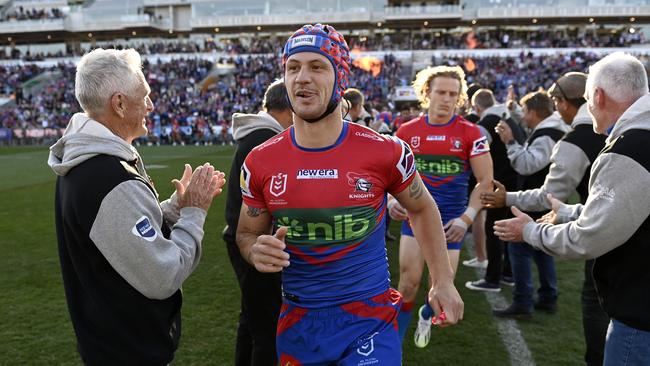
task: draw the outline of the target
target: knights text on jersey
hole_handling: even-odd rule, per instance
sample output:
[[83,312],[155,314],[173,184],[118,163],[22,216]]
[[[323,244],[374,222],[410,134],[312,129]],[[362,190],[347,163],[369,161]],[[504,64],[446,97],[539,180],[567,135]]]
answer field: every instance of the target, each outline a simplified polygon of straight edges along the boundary
[[485,136],[481,134],[478,127],[455,114],[448,123],[440,125],[428,123],[428,115],[424,115],[402,125],[395,135],[409,144],[416,158],[416,167],[428,189],[434,198],[440,210],[444,220],[446,215],[450,218],[458,217],[466,209],[469,176],[471,172],[469,159],[489,152],[489,144]]
[[287,130],[254,149],[247,157],[241,171],[240,183],[244,202],[248,206],[268,209],[277,226],[287,226],[286,250],[290,255],[290,265],[283,270],[283,289],[286,299],[302,307],[312,308],[336,305],[367,298],[383,293],[389,288],[389,276],[384,237],[385,231],[386,193],[399,193],[409,185],[415,176],[414,156],[406,143],[398,139],[381,135],[361,125],[344,122],[340,137],[334,145],[321,149],[307,149],[299,147],[295,141],[293,127]]

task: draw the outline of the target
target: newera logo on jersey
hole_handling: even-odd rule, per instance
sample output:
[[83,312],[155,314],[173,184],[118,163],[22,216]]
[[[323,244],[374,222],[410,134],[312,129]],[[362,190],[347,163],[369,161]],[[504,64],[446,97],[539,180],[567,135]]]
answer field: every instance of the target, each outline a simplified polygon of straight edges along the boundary
[[297,179],[338,179],[338,169],[299,169],[297,173]]

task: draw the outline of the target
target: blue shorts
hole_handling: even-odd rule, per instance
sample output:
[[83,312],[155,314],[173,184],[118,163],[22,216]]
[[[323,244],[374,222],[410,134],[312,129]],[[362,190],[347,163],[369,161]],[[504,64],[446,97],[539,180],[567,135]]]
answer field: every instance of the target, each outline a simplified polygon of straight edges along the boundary
[[[401,235],[404,235],[413,237],[415,236],[410,225],[410,224],[409,220],[405,220],[402,222]],[[464,242],[464,237],[461,241],[457,242],[447,243],[447,249],[450,250],[459,250],[461,249]]]
[[402,305],[402,297],[395,289],[389,290],[372,298],[331,307],[316,309],[307,309],[284,303],[279,317],[276,342],[280,365],[303,366],[311,366],[336,364],[341,366],[374,365],[401,365],[401,341],[398,333],[397,316]]

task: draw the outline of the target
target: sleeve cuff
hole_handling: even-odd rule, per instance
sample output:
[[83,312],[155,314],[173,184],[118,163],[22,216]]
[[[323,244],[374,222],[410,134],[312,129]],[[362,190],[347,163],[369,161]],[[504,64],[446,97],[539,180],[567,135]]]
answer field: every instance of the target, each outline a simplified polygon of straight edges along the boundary
[[557,223],[565,223],[571,221],[573,218],[573,211],[570,206],[566,204],[562,204],[557,213]]
[[516,200],[517,196],[515,192],[507,192],[506,195],[505,201],[505,205],[509,207],[515,205],[516,207]]
[[539,224],[533,221],[531,221],[524,226],[522,236],[524,241],[534,247],[539,249],[541,243],[537,243],[535,239],[535,232],[538,227]]
[[201,227],[203,227],[207,214],[206,210],[196,207],[185,207],[180,210],[180,215],[183,219],[187,218],[198,224]]

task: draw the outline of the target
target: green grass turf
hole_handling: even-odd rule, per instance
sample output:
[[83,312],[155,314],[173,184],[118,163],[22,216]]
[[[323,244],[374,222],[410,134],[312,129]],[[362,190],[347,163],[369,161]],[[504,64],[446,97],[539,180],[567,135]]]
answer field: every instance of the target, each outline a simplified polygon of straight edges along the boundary
[[[80,360],[76,351],[74,334],[68,316],[57,256],[53,209],[55,176],[46,165],[47,148],[0,148],[0,246],[3,254],[0,259],[0,365],[79,365]],[[224,226],[223,213],[225,200],[223,195],[215,201],[208,216],[202,261],[197,270],[184,285],[183,336],[174,364],[181,365],[232,365],[239,300],[238,288],[220,235]],[[407,335],[403,357],[405,365],[505,365],[509,363],[508,355],[497,332],[497,328],[484,295],[466,290],[463,283],[476,278],[474,271],[460,266],[456,284],[465,302],[465,319],[457,326],[445,329],[434,329],[431,344],[424,350],[414,348],[412,341],[414,321]],[[579,291],[582,280],[582,262],[558,262],[558,275],[560,291],[559,313],[555,315],[535,314],[534,320],[518,323],[538,365],[581,365],[583,346],[580,318]],[[183,163],[188,162],[194,166],[208,160],[219,169],[229,172],[232,148],[219,146],[205,147],[186,146],[182,147],[141,147],[140,151],[146,163],[160,166],[149,171],[162,197],[167,197],[172,191],[171,179],[181,176]],[[397,243],[388,243],[388,253],[395,287],[397,282]],[[391,230],[396,234],[399,228],[394,224]],[[508,289],[504,294],[508,300],[511,294]],[[464,250],[462,258],[469,256]],[[420,300],[425,297],[421,289]]]

